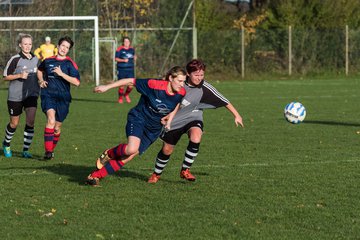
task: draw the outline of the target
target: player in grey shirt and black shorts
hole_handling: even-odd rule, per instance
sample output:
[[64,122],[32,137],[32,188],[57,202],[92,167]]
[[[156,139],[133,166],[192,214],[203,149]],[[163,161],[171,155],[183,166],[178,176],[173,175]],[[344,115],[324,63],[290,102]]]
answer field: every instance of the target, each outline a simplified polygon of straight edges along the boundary
[[203,131],[203,109],[225,107],[234,115],[236,127],[240,124],[243,128],[243,123],[242,118],[232,104],[210,84],[204,80],[204,75],[206,67],[204,63],[200,60],[194,59],[187,64],[186,68],[188,76],[185,84],[186,94],[181,103],[180,109],[179,110],[174,117],[170,127],[170,131],[165,132],[160,138],[163,140],[163,146],[157,156],[154,171],[148,181],[150,183],[156,183],[159,179],[173,151],[175,146],[183,134],[187,134],[189,138],[189,143],[185,152],[185,156],[180,173],[180,177],[190,181],[195,181],[195,176],[191,174],[190,169],[199,151],[199,148]]
[[3,142],[3,149],[5,157],[12,157],[12,152],[9,146],[14,135],[20,119],[23,109],[25,110],[26,118],[26,123],[24,131],[24,140],[22,157],[26,158],[30,158],[33,156],[28,152],[34,135],[34,124],[37,107],[37,102],[40,90],[40,87],[38,83],[38,79],[36,74],[39,60],[31,51],[32,47],[32,36],[28,34],[19,34],[18,41],[18,45],[21,50],[19,53],[11,57],[6,66],[3,73],[4,80],[9,81],[8,97],[7,104],[10,117],[10,121],[7,125],[5,131],[5,136]]

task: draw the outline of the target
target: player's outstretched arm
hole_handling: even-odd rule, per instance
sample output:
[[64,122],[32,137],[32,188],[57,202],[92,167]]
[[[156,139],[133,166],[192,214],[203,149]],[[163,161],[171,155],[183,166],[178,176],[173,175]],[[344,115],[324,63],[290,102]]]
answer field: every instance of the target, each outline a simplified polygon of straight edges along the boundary
[[134,85],[134,78],[124,78],[126,79],[121,79],[115,82],[113,82],[109,84],[104,85],[100,85],[94,88],[94,92],[97,93],[102,93],[108,91],[110,89],[124,86],[133,85]]
[[230,102],[227,106],[226,104],[226,108],[233,114],[236,126],[238,126],[240,123],[241,127],[245,127],[244,126],[242,118],[238,112],[235,108]]

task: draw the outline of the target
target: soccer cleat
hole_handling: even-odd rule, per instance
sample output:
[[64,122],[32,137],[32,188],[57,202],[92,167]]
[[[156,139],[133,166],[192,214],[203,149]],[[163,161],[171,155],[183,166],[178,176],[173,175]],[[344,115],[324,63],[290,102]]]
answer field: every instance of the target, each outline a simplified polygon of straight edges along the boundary
[[99,178],[93,177],[92,178],[91,174],[89,174],[85,182],[86,185],[88,185],[96,187],[100,186],[99,184],[100,180]]
[[44,159],[47,160],[52,160],[54,157],[54,152],[45,152]]
[[32,158],[32,154],[28,151],[23,151],[22,153],[22,157],[25,158]]
[[161,176],[162,175],[159,175],[155,173],[153,173],[150,177],[147,182],[150,183],[154,184],[158,182]]
[[96,167],[98,170],[103,168],[104,165],[110,160],[111,160],[111,159],[108,154],[107,151],[108,153],[108,149],[104,151],[98,159],[97,157],[96,163]]
[[3,143],[3,151],[6,158],[8,158],[12,157],[12,152],[10,146],[5,146]]
[[118,103],[122,104],[123,102],[123,97],[122,96],[118,98]]
[[131,99],[130,99],[129,95],[125,95],[125,98],[127,103],[131,103]]
[[190,169],[184,169],[186,170],[181,170],[180,175],[180,177],[189,181],[195,181],[196,179],[196,177],[195,176],[191,174]]

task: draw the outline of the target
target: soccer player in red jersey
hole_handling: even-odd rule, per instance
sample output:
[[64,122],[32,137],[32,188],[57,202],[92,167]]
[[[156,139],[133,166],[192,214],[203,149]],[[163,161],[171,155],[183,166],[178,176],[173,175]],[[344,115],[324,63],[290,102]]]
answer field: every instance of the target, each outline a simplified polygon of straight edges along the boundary
[[130,85],[135,86],[141,97],[137,105],[129,111],[126,128],[127,139],[127,143],[122,143],[110,149],[105,150],[102,155],[96,161],[97,169],[89,175],[86,181],[88,185],[98,186],[100,180],[109,174],[119,170],[123,165],[132,160],[135,155],[144,153],[147,148],[158,138],[163,128],[169,129],[169,126],[177,110],[182,99],[186,92],[183,87],[186,76],[186,71],[180,67],[176,66],[169,70],[166,75],[165,80],[161,79],[142,79],[126,78],[110,84],[96,87],[94,92],[102,93],[107,91],[112,88]]

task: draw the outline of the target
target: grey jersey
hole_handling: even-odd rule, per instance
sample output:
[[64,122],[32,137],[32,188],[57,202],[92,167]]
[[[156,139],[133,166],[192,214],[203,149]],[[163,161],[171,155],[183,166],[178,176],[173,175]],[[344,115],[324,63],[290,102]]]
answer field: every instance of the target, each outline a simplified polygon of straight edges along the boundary
[[204,80],[200,85],[195,87],[189,85],[187,80],[185,83],[186,94],[182,100],[181,105],[179,110],[175,116],[171,124],[171,130],[177,129],[182,127],[193,121],[203,121],[203,109],[216,108],[225,106],[230,103],[225,97],[214,88],[211,84]]
[[38,82],[37,74],[36,74],[39,61],[37,57],[32,54],[32,58],[28,59],[23,53],[19,53],[11,58],[8,62],[4,70],[3,75],[5,77],[9,75],[13,75],[18,74],[26,70],[29,74],[27,79],[21,79],[21,78],[10,81],[9,85],[8,96],[8,100],[11,101],[19,102],[31,96],[39,96],[40,88]]

